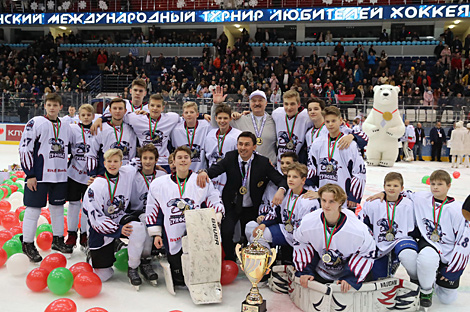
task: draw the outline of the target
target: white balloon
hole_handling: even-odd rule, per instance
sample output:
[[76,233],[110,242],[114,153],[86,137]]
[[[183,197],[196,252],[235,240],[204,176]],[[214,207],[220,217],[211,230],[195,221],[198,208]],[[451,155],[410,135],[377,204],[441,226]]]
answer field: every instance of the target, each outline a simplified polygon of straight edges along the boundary
[[25,275],[29,270],[29,266],[30,262],[28,257],[24,254],[20,253],[19,253],[12,255],[8,260],[6,264],[7,270],[9,273],[15,276]]
[[47,224],[49,223],[47,219],[44,216],[40,215],[38,220],[37,225],[38,226],[42,224]]
[[12,211],[16,211],[19,207],[23,206],[23,200],[21,199],[15,198],[13,199],[9,199],[9,201],[11,205],[11,209]]
[[23,193],[16,191],[18,192],[13,193],[9,198],[8,200],[10,200],[10,201],[15,199],[19,199],[19,200],[23,201],[23,197],[24,197]]

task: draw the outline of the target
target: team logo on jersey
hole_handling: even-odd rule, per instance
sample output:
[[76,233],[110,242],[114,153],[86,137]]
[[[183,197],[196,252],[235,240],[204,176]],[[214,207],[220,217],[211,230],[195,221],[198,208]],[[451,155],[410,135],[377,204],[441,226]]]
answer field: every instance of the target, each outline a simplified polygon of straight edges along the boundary
[[82,142],[75,144],[76,152],[76,154],[83,155],[85,155],[90,149],[90,145]]
[[124,196],[122,195],[118,195],[113,198],[112,203],[109,199],[105,208],[105,212],[109,214],[112,219],[114,215],[116,218],[122,210],[122,212],[125,210],[126,206],[126,201]]
[[278,142],[280,150],[281,148],[285,150],[295,151],[296,147],[300,141],[298,136],[294,134],[292,136],[290,140],[288,134],[286,131],[280,131],[278,134]]
[[331,249],[330,248],[327,252],[324,248],[323,253],[323,254],[327,254],[331,257],[331,261],[328,263],[323,263],[326,267],[340,269],[339,266],[342,266],[343,262],[343,255],[340,251]]
[[183,223],[185,222],[184,211],[186,210],[190,210],[195,208],[195,203],[192,199],[188,198],[175,198],[168,201],[167,205],[171,210],[171,214],[169,218],[170,222],[170,225],[176,224]]
[[342,168],[338,165],[338,161],[332,158],[330,161],[327,157],[324,157],[320,162],[320,171],[318,175],[319,175],[320,180],[325,179],[336,181],[338,181],[338,175],[337,173],[340,168]]
[[222,160],[224,157],[224,155],[220,155],[218,152],[214,152],[210,154],[209,158],[213,160],[214,162],[218,162]]
[[439,236],[439,240],[435,243],[443,243],[442,240],[443,236],[447,235],[445,234],[447,233],[443,233],[442,228],[440,224],[437,225],[437,230],[435,224],[433,221],[426,218],[423,218],[422,220],[425,226],[426,230],[426,235],[430,241],[431,239],[431,235],[433,235],[433,232],[436,231]]
[[51,138],[49,141],[50,147],[51,145],[51,150],[49,154],[49,158],[65,158],[65,145],[63,140],[59,138],[60,139]]
[[[382,218],[377,221],[377,224],[380,228],[380,233],[378,236],[378,242],[387,241],[386,236],[386,235],[390,229],[389,226],[388,220],[386,218]],[[393,227],[392,231],[395,237],[397,236],[397,234],[403,232],[399,230],[398,229],[398,224],[395,222],[393,222]]]
[[95,201],[94,200],[94,191],[90,188],[88,188],[87,195],[88,193],[89,202]]
[[148,196],[148,192],[146,192],[144,193],[139,196],[139,199],[142,203],[143,201],[144,208],[146,205]]
[[115,143],[111,144],[110,149],[116,148],[114,149],[120,149],[123,153],[124,158],[128,158],[129,156],[130,145],[129,143],[125,141],[121,141],[120,143],[114,142]]
[[34,120],[32,119],[27,123],[26,127],[26,131],[28,131],[32,130],[32,129],[34,125]]
[[155,145],[156,146],[162,146],[162,142],[164,137],[163,132],[159,130],[156,130],[153,135],[151,133],[148,129],[141,134],[145,137],[146,144],[151,143]]
[[[191,149],[191,161],[195,161],[200,162],[201,160],[201,146],[199,145],[193,144],[193,145]],[[187,146],[189,147],[188,144]]]

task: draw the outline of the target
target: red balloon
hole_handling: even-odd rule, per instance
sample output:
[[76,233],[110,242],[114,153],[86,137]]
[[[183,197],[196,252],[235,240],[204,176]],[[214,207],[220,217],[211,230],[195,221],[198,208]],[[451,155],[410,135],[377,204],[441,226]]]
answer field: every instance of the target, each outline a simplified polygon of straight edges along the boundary
[[49,212],[47,211],[43,212],[42,211],[40,215],[44,216],[47,220],[50,225],[51,223],[51,217]]
[[427,178],[426,183],[428,185],[430,185],[430,178]]
[[8,256],[6,252],[6,251],[1,248],[0,249],[0,267],[2,267],[6,262],[8,258]]
[[39,292],[46,288],[47,286],[47,278],[49,274],[49,271],[43,268],[35,268],[27,275],[26,282],[27,287],[34,292]]
[[14,212],[9,212],[5,214],[2,220],[2,225],[5,229],[10,230],[12,227],[20,225],[19,224],[19,219],[16,217]]
[[7,197],[8,193],[8,191],[6,187],[4,186],[0,186],[0,190],[4,191],[3,192],[3,193],[2,202],[3,200],[3,199]]
[[92,272],[81,272],[74,278],[74,282],[73,286],[77,293],[86,298],[91,298],[96,296],[100,293],[102,288],[102,284],[101,280],[98,275]]
[[70,299],[66,298],[62,298],[54,301],[50,304],[49,304],[44,312],[77,312],[77,307],[75,303],[75,302]]
[[59,267],[64,267],[65,269],[67,262],[66,258],[63,254],[57,253],[52,253],[44,258],[40,265],[41,268],[44,268],[50,272],[55,269]]
[[91,308],[85,311],[86,312],[108,312],[108,311],[102,308],[98,307],[95,307]]
[[18,225],[19,226],[15,226],[13,227],[9,230],[13,235],[13,236],[18,234],[22,234],[23,233],[22,228],[22,227]]
[[453,171],[453,176],[456,180],[457,179],[460,177],[460,172],[456,171],[454,173]]
[[93,272],[93,268],[92,267],[89,263],[83,262],[79,262],[70,267],[70,271],[72,274],[74,278],[79,274],[85,272]]
[[50,232],[47,231],[40,233],[36,239],[37,246],[38,246],[41,250],[46,251],[52,248],[51,247],[53,239],[53,234]]
[[25,178],[26,176],[24,172],[23,171],[19,171],[14,174],[19,178]]
[[3,247],[4,243],[9,240],[13,237],[13,235],[10,231],[6,230],[2,230],[1,232],[0,230],[0,248]]
[[26,207],[24,206],[20,206],[22,207],[17,207],[19,208],[15,210],[15,215],[19,220],[19,216],[21,212],[25,210]]
[[0,211],[0,225],[1,223],[1,222],[3,218],[3,216],[7,213],[5,211],[1,210]]
[[16,192],[18,190],[18,186],[12,184],[11,186],[10,184],[10,186],[12,193]]
[[64,235],[62,236],[66,237],[68,234],[68,229],[67,218],[68,217],[64,216]]
[[227,285],[233,282],[237,276],[238,274],[238,266],[234,261],[228,260],[224,260],[222,261],[221,280],[221,285]]
[[11,210],[11,206],[10,202],[9,202],[5,200],[0,200],[0,210],[7,212],[9,212]]

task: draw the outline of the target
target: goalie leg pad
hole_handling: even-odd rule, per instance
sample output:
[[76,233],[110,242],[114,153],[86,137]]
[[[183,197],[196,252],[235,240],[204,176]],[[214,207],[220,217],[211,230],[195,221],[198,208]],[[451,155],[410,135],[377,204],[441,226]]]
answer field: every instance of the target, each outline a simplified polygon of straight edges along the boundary
[[271,269],[271,274],[268,280],[268,284],[269,288],[274,292],[279,293],[289,294],[288,293],[289,286],[288,281],[287,266],[285,265],[276,265],[278,266],[273,266]]
[[187,234],[182,240],[183,248],[183,254],[181,258],[185,282],[190,292],[192,300],[196,304],[200,304],[217,303],[222,301],[222,288],[220,283],[221,271],[221,249],[219,229],[216,220],[214,209],[206,208],[208,209],[187,210],[185,214]]

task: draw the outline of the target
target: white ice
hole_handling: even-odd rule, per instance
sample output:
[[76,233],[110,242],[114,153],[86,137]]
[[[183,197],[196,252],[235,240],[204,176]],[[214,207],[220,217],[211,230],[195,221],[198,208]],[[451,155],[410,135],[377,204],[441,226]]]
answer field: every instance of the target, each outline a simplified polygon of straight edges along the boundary
[[[82,298],[72,289],[64,296],[75,301],[79,312],[83,312],[92,307],[101,307],[113,312],[156,311],[160,312],[173,311],[211,311],[238,312],[241,308],[241,304],[250,288],[250,284],[241,270],[237,278],[232,284],[223,287],[223,304],[197,306],[193,304],[187,290],[177,290],[176,296],[169,295],[164,285],[163,273],[158,264],[154,263],[160,278],[158,288],[144,282],[138,293],[130,286],[126,273],[116,270],[112,279],[103,284],[102,292],[96,297],[89,299]],[[367,167],[366,197],[382,190],[383,180],[384,175],[391,171],[401,172],[405,180],[405,188],[417,191],[430,188],[420,182],[423,176],[430,175],[433,170],[440,169],[446,170],[451,174],[455,171],[459,171],[461,175],[459,179],[454,179],[449,195],[462,202],[469,195],[470,175],[470,169],[450,169],[450,163],[442,162],[415,162],[409,163],[401,162],[390,168]],[[49,303],[61,297],[53,294],[47,289],[39,293],[34,293],[27,288],[25,282],[27,276],[15,277],[11,276],[4,265],[0,270],[0,311],[5,312],[23,311],[34,312],[43,312]],[[470,299],[470,269],[467,268],[460,281],[459,296],[457,302],[450,306],[441,305],[435,296],[432,308],[428,311],[440,311],[467,312]],[[273,293],[267,288],[261,288],[261,293],[267,301],[268,311],[281,312],[300,311],[291,302],[288,296]],[[7,145],[0,145],[0,169],[6,168],[10,164],[19,162],[17,146]],[[69,261],[67,267],[77,262],[86,260],[83,254],[77,248]],[[406,278],[406,273],[400,267],[398,277]],[[44,258],[49,252],[41,252]],[[30,270],[36,267],[30,263]]]

